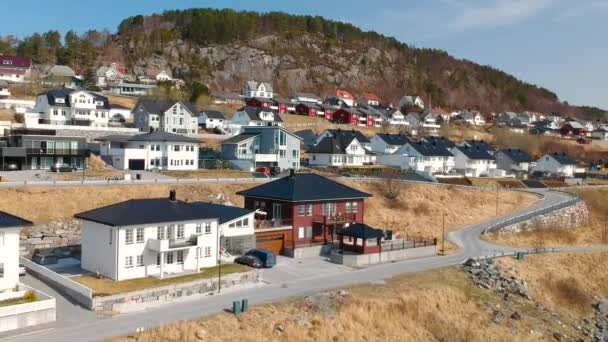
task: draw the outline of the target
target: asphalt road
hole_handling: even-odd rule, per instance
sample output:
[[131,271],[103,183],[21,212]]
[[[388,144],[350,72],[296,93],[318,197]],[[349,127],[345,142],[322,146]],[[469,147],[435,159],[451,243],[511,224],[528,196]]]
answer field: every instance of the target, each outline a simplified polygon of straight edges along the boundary
[[[274,283],[256,287],[252,287],[212,296],[170,304],[137,312],[104,319],[92,317],[89,312],[76,306],[69,306],[61,299],[60,308],[72,310],[71,316],[80,316],[75,320],[62,320],[60,312],[56,323],[50,324],[12,333],[12,337],[6,334],[0,336],[8,341],[43,341],[47,342],[62,341],[97,341],[112,337],[132,334],[139,328],[147,329],[176,321],[194,319],[224,311],[231,305],[232,301],[247,298],[252,305],[281,301],[291,297],[303,296],[321,291],[353,285],[368,283],[390,278],[400,274],[434,269],[458,264],[471,257],[479,257],[512,252],[516,249],[491,244],[480,239],[480,234],[499,221],[540,210],[570,200],[570,196],[564,193],[545,190],[536,190],[538,194],[545,195],[542,199],[520,212],[497,218],[481,224],[469,226],[448,234],[448,239],[461,247],[460,251],[457,255],[442,256],[385,264],[348,272],[324,273],[294,280]],[[558,250],[569,251],[602,249],[598,248],[564,248]],[[78,310],[83,312],[82,316],[77,314]]]

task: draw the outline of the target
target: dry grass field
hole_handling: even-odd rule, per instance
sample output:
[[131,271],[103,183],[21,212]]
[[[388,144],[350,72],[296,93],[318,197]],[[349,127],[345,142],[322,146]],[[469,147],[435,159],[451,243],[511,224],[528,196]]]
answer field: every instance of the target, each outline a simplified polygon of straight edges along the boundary
[[119,105],[132,109],[134,108],[137,102],[137,98],[114,95],[109,95],[107,96],[111,104],[115,104]]
[[250,172],[235,170],[224,170],[204,169],[199,170],[191,171],[162,171],[161,173],[168,176],[176,178],[239,178],[252,177],[252,173]]
[[[513,300],[506,302],[489,292],[473,285],[463,272],[454,267],[396,277],[381,285],[358,286],[348,289],[348,296],[322,304],[302,299],[296,299],[282,303],[251,307],[251,311],[238,317],[227,313],[219,314],[200,320],[175,323],[132,336],[118,339],[120,341],[251,341],[452,341],[539,341],[550,340],[553,331],[559,330],[568,336],[577,336],[576,332],[572,326],[561,327],[546,311],[539,310],[533,302]],[[491,322],[492,311],[499,307],[508,317],[499,324]],[[508,315],[517,310],[523,318],[519,320],[510,320]]]
[[0,121],[14,121],[15,117],[15,115],[14,111],[6,109],[0,109]]
[[550,227],[540,230],[523,232],[515,234],[500,234],[492,233],[483,237],[486,239],[504,245],[534,247],[549,247],[575,245],[595,245],[604,243],[604,230],[606,222],[608,219],[608,201],[605,200],[608,196],[608,189],[596,188],[576,188],[567,190],[579,194],[586,203],[590,212],[590,222],[585,226],[573,230],[569,229],[563,229],[559,227]]

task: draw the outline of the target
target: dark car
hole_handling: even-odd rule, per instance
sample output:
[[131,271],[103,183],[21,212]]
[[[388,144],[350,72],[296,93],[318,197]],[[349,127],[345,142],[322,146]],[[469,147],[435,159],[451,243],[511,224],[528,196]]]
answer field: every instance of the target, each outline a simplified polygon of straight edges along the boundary
[[281,168],[277,166],[271,168],[271,174],[274,176],[281,174]]
[[50,170],[53,172],[71,172],[76,171],[76,168],[71,166],[67,164],[58,163],[54,163],[53,165],[52,163]]
[[255,268],[262,268],[263,264],[259,258],[253,255],[242,255],[244,256],[237,257],[234,262],[238,264],[240,264]]
[[272,251],[265,249],[261,248],[258,248],[250,250],[244,255],[247,256],[253,256],[259,259],[262,263],[264,268],[270,268],[276,265],[276,256]]

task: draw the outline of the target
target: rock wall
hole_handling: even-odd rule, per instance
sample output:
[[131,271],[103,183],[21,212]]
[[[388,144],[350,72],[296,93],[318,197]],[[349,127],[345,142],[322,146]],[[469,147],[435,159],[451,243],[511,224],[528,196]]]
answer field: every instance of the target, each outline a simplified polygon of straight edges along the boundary
[[[93,298],[93,311],[123,312],[138,306],[146,305],[145,303],[170,301],[189,296],[208,294],[218,290],[218,278],[210,278],[186,283],[121,294],[109,296]],[[261,272],[258,270],[248,272],[228,275],[222,277],[221,285],[222,289],[228,288],[234,286],[249,284],[260,282],[262,278]]]
[[61,247],[80,245],[81,236],[80,233],[80,225],[78,220],[70,220],[66,221],[55,221],[45,224],[28,227],[22,229],[20,239],[20,248],[21,256],[29,257],[33,254],[35,250],[51,249]]
[[537,216],[531,219],[494,230],[498,233],[511,234],[527,231],[541,229],[557,228],[564,229],[574,229],[588,223],[589,219],[589,212],[585,202],[581,201],[575,204],[543,215]]

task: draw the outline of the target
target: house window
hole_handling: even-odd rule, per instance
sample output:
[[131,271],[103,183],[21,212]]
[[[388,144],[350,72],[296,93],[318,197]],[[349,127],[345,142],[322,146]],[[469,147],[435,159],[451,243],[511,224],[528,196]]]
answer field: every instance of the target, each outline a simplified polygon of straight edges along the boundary
[[284,150],[279,150],[279,157],[284,158],[286,157],[286,151]]
[[244,218],[242,222],[243,226],[243,227],[247,227],[248,225],[248,218],[245,218],[245,220]]
[[174,150],[175,152],[179,152],[180,150],[180,145],[174,145]]
[[209,247],[205,247],[204,252],[204,256],[207,257],[211,257],[211,247],[207,246]]
[[156,261],[156,265],[159,266],[160,266],[161,262],[161,253],[157,253]]
[[206,224],[205,222],[205,234],[211,234],[211,223],[207,222]]
[[350,213],[351,211],[351,204],[350,202],[346,202],[345,205],[345,211],[346,213]]
[[125,268],[132,268],[133,266],[133,258],[132,256],[128,256],[126,257],[125,258]]
[[184,226],[183,224],[179,224],[178,226],[177,224],[177,239],[183,239],[184,237]]
[[306,216],[312,216],[313,210],[313,205],[311,204],[307,204],[306,207]]
[[144,256],[142,255],[138,255],[136,259],[136,266],[139,267],[143,267],[144,265]]
[[159,226],[157,229],[157,240],[164,240],[165,238],[165,227],[163,226]]
[[306,205],[303,204],[298,206],[299,210],[299,216],[305,216],[306,214]]
[[137,228],[136,233],[136,239],[137,243],[143,243],[144,241],[144,228]]
[[202,224],[198,223],[197,225],[196,223],[196,234],[202,234]]
[[173,225],[171,225],[167,227],[167,231],[166,236],[167,239],[173,239],[175,238],[174,233],[175,235],[175,226]]
[[133,244],[133,229],[127,229],[126,232],[125,238],[125,242],[127,245],[132,244]]
[[298,237],[299,239],[303,239],[305,235],[305,228],[303,227],[299,227],[298,232]]
[[177,252],[177,264],[183,264],[184,262],[184,251],[182,250],[178,251]]
[[351,211],[351,213],[358,213],[358,202],[352,202]]
[[174,260],[174,256],[172,252],[170,252],[166,254],[166,263],[169,264],[173,264]]

